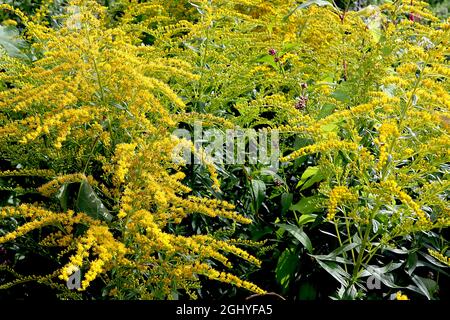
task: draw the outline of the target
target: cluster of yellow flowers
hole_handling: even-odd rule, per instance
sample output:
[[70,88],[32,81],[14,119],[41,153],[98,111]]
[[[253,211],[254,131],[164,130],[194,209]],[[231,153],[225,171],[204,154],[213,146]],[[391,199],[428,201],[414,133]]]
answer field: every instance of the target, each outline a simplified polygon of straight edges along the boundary
[[428,250],[429,254],[435,258],[439,261],[445,264],[445,265],[450,266],[450,257],[446,256],[445,256],[441,253],[435,250],[429,249]]
[[386,180],[381,183],[381,190],[383,190],[390,196],[396,197],[403,203],[410,207],[417,216],[418,220],[418,224],[424,227],[431,225],[431,222],[425,213],[421,208],[420,205],[415,202],[408,194],[401,190],[401,189],[397,184],[395,180]]
[[[318,192],[328,196],[328,219],[338,227],[342,225],[337,213],[347,202],[353,205],[344,211],[347,230],[364,226],[369,230],[374,217],[394,207],[395,213],[385,227],[387,238],[450,225],[449,205],[442,199],[448,183],[442,169],[449,161],[449,79],[448,54],[450,22],[437,20],[421,1],[402,0],[358,11],[341,11],[332,5],[298,8],[298,1],[228,0],[207,1],[125,0],[114,1],[121,15],[93,0],[70,0],[63,14],[50,17],[50,1],[45,0],[34,16],[29,17],[10,5],[0,5],[19,19],[35,58],[24,63],[1,50],[0,97],[0,156],[22,166],[21,170],[0,172],[1,177],[25,175],[49,179],[36,190],[52,200],[52,205],[30,204],[1,208],[0,219],[20,217],[23,225],[0,237],[0,245],[42,227],[50,233],[40,244],[63,246],[61,253],[69,262],[56,272],[65,281],[76,270],[85,270],[82,291],[101,274],[114,274],[109,280],[112,294],[119,298],[132,291],[135,297],[168,298],[178,290],[188,290],[198,283],[196,273],[262,294],[264,290],[231,274],[213,269],[211,261],[218,261],[226,267],[233,267],[226,254],[232,254],[256,266],[262,262],[230,242],[220,241],[209,235],[183,236],[174,232],[188,215],[203,214],[206,220],[219,217],[233,220],[237,225],[251,223],[251,219],[228,202],[210,199],[208,195],[193,194],[185,182],[182,163],[173,163],[173,150],[182,143],[200,159],[208,172],[213,194],[220,194],[220,178],[214,163],[202,149],[196,151],[192,143],[174,139],[170,132],[180,124],[200,120],[226,128],[234,126],[264,127],[303,139],[301,147],[281,157],[283,163],[314,153],[320,172],[325,173]],[[56,200],[64,203],[61,186],[81,182],[91,185],[90,205],[111,210],[113,221],[96,220],[76,207],[61,213]],[[59,27],[49,27],[46,18],[51,18]],[[433,252],[440,261],[445,258]]]
[[387,163],[389,155],[389,150],[391,145],[388,143],[391,141],[397,139],[399,135],[398,128],[397,124],[395,124],[388,122],[384,122],[381,126],[379,130],[379,137],[373,141],[380,145],[380,150],[379,161],[377,166],[380,171]]
[[69,276],[76,270],[79,270],[92,255],[98,256],[98,258],[89,262],[89,268],[82,281],[79,290],[84,290],[88,287],[90,282],[96,278],[99,274],[103,273],[105,269],[113,260],[118,263],[123,262],[127,250],[124,244],[115,240],[107,226],[96,225],[92,225],[83,237],[77,241],[77,245],[76,254],[71,257],[69,262],[61,271],[60,278],[67,281]]
[[[140,37],[146,31],[166,39],[168,44],[178,41],[177,35],[194,26],[189,21],[175,21],[166,10],[181,10],[163,0],[150,3],[123,0],[124,17],[116,21],[111,21],[107,9],[94,0],[70,0],[66,8],[67,12],[51,18],[58,20],[58,29],[44,23],[50,15],[49,1],[45,1],[35,16],[29,18],[11,6],[1,4],[1,8],[17,14],[24,26],[24,33],[39,56],[33,63],[24,63],[16,59],[6,59],[2,66],[8,71],[0,73],[0,81],[7,81],[10,87],[0,90],[0,153],[26,166],[21,170],[0,172],[0,176],[35,176],[49,179],[36,190],[43,196],[53,199],[41,208],[36,204],[0,208],[1,220],[16,216],[26,220],[18,228],[0,237],[0,243],[12,241],[36,229],[45,229],[46,236],[38,242],[43,246],[54,246],[60,249],[59,258],[68,262],[50,276],[65,281],[78,269],[83,273],[80,291],[88,289],[91,282],[114,269],[114,275],[109,284],[112,294],[121,299],[124,290],[133,290],[138,298],[167,298],[178,290],[191,288],[198,280],[195,274],[173,278],[176,268],[202,263],[207,269],[191,269],[195,272],[215,274],[210,266],[212,259],[221,262],[227,267],[233,267],[225,254],[232,254],[259,267],[260,261],[235,245],[207,236],[181,236],[174,233],[174,228],[191,214],[228,218],[247,225],[252,220],[237,212],[233,204],[200,196],[188,195],[192,190],[183,183],[185,176],[182,165],[173,162],[172,153],[178,142],[172,139],[171,132],[181,122],[196,118],[231,128],[233,123],[213,115],[187,112],[182,92],[200,77],[186,61],[168,54],[166,45],[145,46]],[[215,166],[203,150],[194,150],[209,172],[213,189],[219,193],[220,180]],[[209,277],[257,292],[264,292],[259,287],[224,272],[220,277]],[[91,206],[101,210],[107,209],[113,214],[112,221],[92,217]],[[80,183],[91,186],[89,195],[80,196],[81,188],[61,188]],[[74,210],[60,213],[59,202]],[[41,169],[42,162],[53,169]]]
[[133,157],[134,151],[137,145],[136,143],[126,144],[122,143],[116,145],[115,152],[113,159],[112,159],[115,164],[113,171],[114,172],[114,176],[113,180],[116,185],[120,185],[121,183],[125,182],[125,177],[131,164],[130,161]]
[[242,280],[235,276],[227,273],[217,271],[213,269],[208,265],[204,263],[200,263],[196,262],[194,265],[188,266],[184,266],[176,270],[175,275],[191,275],[195,273],[203,275],[209,278],[209,279],[216,280],[221,282],[228,283],[241,287],[245,288],[250,291],[259,294],[263,294],[267,292],[259,288],[255,285],[247,281]]
[[328,208],[327,219],[329,220],[333,220],[337,212],[337,209],[339,205],[343,204],[344,201],[356,201],[357,199],[357,195],[346,187],[347,186],[337,186],[331,190],[329,197]]
[[302,156],[307,154],[318,153],[325,153],[325,152],[342,150],[355,151],[358,147],[358,145],[352,142],[343,141],[335,140],[328,140],[330,141],[321,142],[310,146],[304,147],[292,153],[285,157],[280,158],[280,162],[281,161],[285,162]]
[[51,197],[53,195],[58,191],[61,186],[68,183],[81,182],[84,180],[90,181],[88,182],[93,185],[96,184],[95,180],[91,176],[87,177],[83,174],[79,173],[70,174],[59,176],[48,182],[40,186],[37,190],[39,192],[43,195],[47,197]]
[[0,237],[0,244],[11,241],[28,233],[33,230],[41,228],[45,226],[50,225],[67,220],[71,220],[74,212],[70,210],[65,213],[56,214],[50,211],[40,208],[35,208],[31,206],[26,205],[22,205],[17,208],[6,207],[2,207],[0,213],[0,218],[5,218],[15,216],[21,216],[31,218],[31,221],[27,222],[19,227],[15,230],[4,235]]

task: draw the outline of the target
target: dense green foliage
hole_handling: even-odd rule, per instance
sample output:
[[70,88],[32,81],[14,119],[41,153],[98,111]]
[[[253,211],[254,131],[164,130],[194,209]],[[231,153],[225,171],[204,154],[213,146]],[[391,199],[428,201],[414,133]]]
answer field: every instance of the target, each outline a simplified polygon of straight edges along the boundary
[[[414,0],[338,2],[318,0],[307,1],[259,0],[176,1],[92,0],[21,1],[5,0],[0,11],[0,298],[46,297],[65,299],[163,299],[228,298],[273,292],[289,300],[330,299],[422,299],[449,299],[449,187],[450,25],[447,0],[428,3]],[[275,168],[247,157],[239,164],[207,156],[205,150],[172,134],[181,130],[194,136],[200,122],[205,146],[234,129],[279,137]],[[181,146],[193,152],[193,164],[174,161],[174,150]],[[82,276],[79,291],[67,287],[65,282],[80,269]],[[246,157],[251,153],[252,137],[243,135],[240,141],[247,146]],[[264,146],[260,140],[256,147],[261,151]]]

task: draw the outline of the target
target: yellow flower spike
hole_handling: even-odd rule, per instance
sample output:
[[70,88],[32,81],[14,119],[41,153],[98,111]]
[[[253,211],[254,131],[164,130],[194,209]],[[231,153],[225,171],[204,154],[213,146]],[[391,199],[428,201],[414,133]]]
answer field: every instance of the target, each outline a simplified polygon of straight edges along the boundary
[[445,256],[441,253],[437,251],[432,249],[428,249],[428,253],[433,257],[439,261],[443,263],[448,266],[450,266],[450,257],[446,256]]

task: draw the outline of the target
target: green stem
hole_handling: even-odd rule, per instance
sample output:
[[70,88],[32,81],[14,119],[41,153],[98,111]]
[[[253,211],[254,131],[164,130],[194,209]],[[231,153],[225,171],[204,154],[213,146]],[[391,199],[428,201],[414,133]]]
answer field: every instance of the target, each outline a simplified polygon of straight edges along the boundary
[[[343,245],[342,239],[341,239],[337,223],[334,219],[333,223],[335,227],[335,229],[339,244],[340,247],[344,246]],[[347,268],[347,264],[344,264],[344,268],[346,272],[348,272]],[[347,260],[347,256],[345,251],[344,254],[344,256]]]
[[364,237],[362,241],[360,250],[357,259],[353,272],[352,279],[352,284],[356,281],[363,258],[366,247],[368,240],[369,235],[372,228],[372,219],[370,219],[369,223],[365,231]]
[[[344,212],[344,219],[345,221],[347,234],[349,243],[353,243],[352,242],[350,231],[349,219]],[[351,249],[352,260],[354,264],[355,262],[355,256],[354,249]]]
[[376,213],[381,205],[380,203],[377,203],[369,218],[369,222],[366,228],[359,252],[355,266],[353,271],[351,284],[350,286],[354,284],[356,281],[358,277],[360,269],[368,242],[369,242],[369,236],[373,226],[373,217]]

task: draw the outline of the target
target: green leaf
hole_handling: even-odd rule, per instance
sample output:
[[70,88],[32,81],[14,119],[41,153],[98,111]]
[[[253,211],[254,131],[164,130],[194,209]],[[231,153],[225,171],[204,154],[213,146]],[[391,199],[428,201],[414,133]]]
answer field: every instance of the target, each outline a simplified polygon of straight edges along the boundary
[[383,55],[388,56],[392,53],[393,49],[392,48],[388,46],[385,46],[381,48],[381,53],[382,51]]
[[326,271],[334,278],[345,287],[348,285],[348,280],[351,276],[336,263],[331,261],[326,261],[316,260],[321,267]]
[[313,195],[315,196],[306,197],[302,198],[299,202],[293,205],[291,205],[290,210],[298,211],[303,214],[310,214],[312,213],[321,211],[323,208],[323,199],[322,197],[318,195]]
[[333,123],[330,123],[326,125],[323,125],[320,127],[321,131],[326,132],[333,132],[337,131],[338,127],[339,128],[337,124]]
[[78,210],[85,213],[94,218],[104,220],[110,222],[113,218],[108,209],[106,208],[93,189],[85,179],[81,183],[79,192],[76,204]]
[[299,217],[298,221],[298,225],[301,226],[302,226],[308,223],[314,222],[317,217],[317,215],[315,214],[303,214]]
[[[354,248],[360,245],[356,243],[350,243],[346,245],[339,247],[332,252],[326,255],[312,255],[316,260],[340,261],[339,260],[339,256],[343,253],[353,249]],[[347,263],[343,259],[339,262],[342,262]]]
[[281,208],[282,206],[281,214],[284,215],[290,207],[292,203],[293,198],[293,194],[291,193],[283,193],[281,196]]
[[296,43],[288,43],[284,45],[282,50],[279,52],[279,56],[282,56],[287,53],[291,51],[296,47],[299,45]]
[[20,39],[19,32],[16,27],[10,26],[6,27],[0,25],[0,46],[3,47],[9,56],[18,58],[22,58],[27,57],[20,51],[25,45],[25,40]]
[[266,186],[264,182],[260,180],[254,179],[252,180],[251,181],[252,191],[254,202],[254,206],[255,212],[258,212],[261,205],[265,197]]
[[324,176],[322,174],[319,170],[319,167],[308,167],[303,174],[301,178],[296,187],[298,188],[298,187],[302,186],[300,190],[301,191],[306,189],[310,187],[316,183],[322,180],[323,180]]
[[267,64],[271,66],[276,70],[279,68],[275,61],[275,57],[271,55],[266,54],[266,55],[261,56],[255,61],[257,62],[261,62]]
[[325,118],[326,117],[333,113],[336,107],[334,104],[326,103],[328,104],[324,104],[319,113],[318,118],[319,119]]
[[441,268],[445,268],[448,267],[430,255],[426,253],[422,252],[419,252],[422,256],[432,264],[437,267]]
[[278,224],[276,225],[287,231],[296,238],[299,242],[303,244],[303,246],[307,249],[309,253],[312,253],[313,249],[312,244],[309,238],[303,230],[303,228],[292,225],[284,224]]
[[371,34],[375,42],[377,43],[380,41],[382,33],[382,18],[380,14],[379,13],[374,15],[369,18],[367,23],[367,27]]
[[407,269],[407,273],[411,276],[415,269],[416,269],[418,260],[418,256],[417,253],[413,252],[409,254],[406,264]]
[[314,167],[308,167],[304,172],[301,177],[301,178],[296,187],[298,188],[299,187],[305,183],[307,179],[313,176],[318,173],[319,168],[316,166]]
[[325,178],[324,177],[320,172],[313,177],[308,180],[302,187],[300,190],[301,191],[306,189],[310,187],[316,183],[321,181]]
[[420,277],[421,276],[413,275],[411,278],[413,282],[417,285],[417,288],[413,290],[427,297],[427,299],[432,300],[433,298],[434,293],[437,291],[438,287],[437,283],[434,280]]
[[332,93],[331,96],[337,100],[342,102],[346,102],[350,101],[350,97],[347,92],[341,89],[338,89]]
[[293,251],[289,249],[285,249],[281,255],[278,260],[277,266],[275,270],[275,274],[277,282],[281,285],[284,291],[286,291],[293,277],[298,265],[299,260],[297,254]]
[[68,208],[68,204],[69,194],[68,190],[69,188],[69,184],[66,183],[62,185],[56,194],[56,198],[58,199],[63,210],[66,211]]

